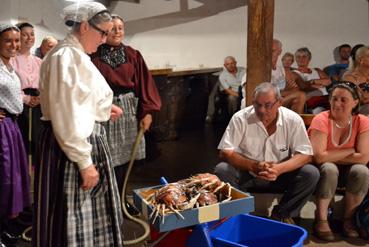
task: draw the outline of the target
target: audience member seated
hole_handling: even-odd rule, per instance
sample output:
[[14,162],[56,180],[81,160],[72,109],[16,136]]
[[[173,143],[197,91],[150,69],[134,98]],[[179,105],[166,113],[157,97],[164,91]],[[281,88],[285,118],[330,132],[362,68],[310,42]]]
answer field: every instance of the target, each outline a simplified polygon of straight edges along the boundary
[[44,59],[43,58],[47,53],[49,51],[56,46],[58,42],[55,38],[51,36],[46,36],[42,41],[41,45],[35,51],[35,56],[39,57],[40,59]]
[[242,79],[245,73],[245,69],[241,67],[237,67],[237,62],[233,56],[227,56],[224,60],[224,68],[222,72],[219,77],[220,85],[220,89],[227,97],[228,109],[228,113],[231,117],[239,108],[239,103],[240,99],[239,92],[239,88],[241,84]]
[[272,64],[271,79],[271,83],[275,86],[279,88],[279,90],[283,90],[285,86],[286,82],[285,81],[285,75],[283,67],[279,65],[277,65],[278,59],[282,52],[282,42],[277,39],[273,39],[272,48]]
[[283,196],[278,205],[273,208],[272,213],[273,219],[289,223],[293,223],[292,217],[298,216],[301,209],[313,192],[319,179],[319,172],[317,168],[309,163],[312,158],[312,149],[303,121],[299,115],[281,105],[281,97],[279,89],[269,82],[258,84],[253,93],[253,105],[247,107],[234,114],[226,130],[218,147],[220,151],[220,157],[224,162],[218,164],[215,168],[215,173],[219,178],[244,191],[250,188],[284,192]]
[[[295,73],[291,72],[291,70],[277,65],[278,59],[282,51],[282,44],[278,39],[273,39],[272,52],[272,62],[271,83],[279,88],[281,92],[282,98],[282,105],[300,114],[304,112],[304,108],[306,96],[304,92],[299,89],[295,81],[299,76]],[[245,98],[246,94],[245,86],[246,82],[246,74],[242,81],[242,92],[243,98],[241,102],[241,110],[246,106],[246,102]]]
[[369,83],[368,85],[369,79],[369,47],[364,46],[357,49],[355,56],[355,60],[350,61],[350,67],[348,71],[344,74],[343,79],[344,80],[352,82],[358,86],[358,88],[360,99],[360,106],[359,111],[360,113],[369,116]]
[[247,73],[245,73],[241,81],[242,81],[241,84],[241,93],[242,95],[240,107],[242,109],[246,107],[246,87]]
[[346,237],[358,237],[353,220],[353,216],[356,209],[360,204],[367,193],[369,184],[369,171],[366,165],[369,159],[369,120],[365,115],[358,114],[359,102],[359,97],[356,85],[350,82],[340,82],[334,86],[330,94],[330,111],[325,111],[315,116],[310,126],[308,131],[314,152],[314,159],[320,170],[321,175],[316,192],[316,210],[315,217],[314,232],[317,237],[323,240],[330,241],[334,240],[334,236],[327,220],[328,209],[331,199],[334,197],[337,186],[341,181],[345,182],[346,187],[345,194],[345,207],[343,223],[343,232]]
[[294,62],[294,55],[292,53],[288,52],[286,52],[282,57],[281,62],[282,60],[282,64],[286,71],[287,69],[290,70],[296,69],[292,67],[292,65]]
[[340,80],[343,80],[343,76],[344,77],[347,72],[348,74],[348,72],[350,68],[351,66],[351,68],[356,67],[356,57],[355,55],[357,50],[362,47],[366,45],[363,44],[356,44],[351,50],[351,52],[349,60],[349,64],[348,68],[344,70],[340,78]]
[[304,112],[304,108],[306,100],[306,93],[300,90],[295,82],[299,76],[295,73],[293,73],[289,67],[288,69],[283,66],[278,66],[277,63],[279,57],[282,51],[282,43],[278,40],[274,38],[272,49],[272,73],[271,80],[272,84],[277,85],[281,91],[282,101],[282,105],[300,114]]
[[298,49],[295,53],[295,57],[297,64],[298,68],[294,71],[299,75],[302,80],[296,80],[297,84],[301,90],[307,93],[307,102],[308,111],[311,111],[311,113],[316,114],[324,110],[329,108],[328,93],[326,87],[330,85],[331,81],[329,78],[321,69],[317,68],[311,69],[313,68],[308,67],[312,57],[310,50],[305,47]]
[[212,88],[208,97],[208,103],[207,112],[205,120],[206,123],[212,123],[217,122],[219,123],[228,122],[231,116],[228,116],[228,107],[226,95],[224,94],[220,91],[220,84],[219,79],[218,79]]
[[350,55],[351,53],[351,46],[348,44],[342,44],[338,49],[339,57],[339,61],[335,64],[328,66],[324,68],[324,72],[330,77],[332,81],[339,81],[345,70],[348,68]]
[[[286,52],[282,57],[281,62],[282,60],[282,65],[284,69],[286,82],[286,86],[284,90],[289,89],[299,89],[299,88],[295,81],[300,76],[292,71],[296,69],[297,68],[293,68],[292,65],[294,62],[294,56],[292,53],[288,52]],[[304,107],[305,101],[303,101],[302,104],[302,108]],[[294,110],[296,112],[301,113],[303,112],[301,112]],[[303,93],[305,99],[305,93]],[[304,91],[299,91],[302,92]]]
[[208,99],[208,103],[207,112],[205,120],[206,123],[212,123],[216,112],[215,105],[217,98],[219,94],[219,79],[212,88],[209,94]]

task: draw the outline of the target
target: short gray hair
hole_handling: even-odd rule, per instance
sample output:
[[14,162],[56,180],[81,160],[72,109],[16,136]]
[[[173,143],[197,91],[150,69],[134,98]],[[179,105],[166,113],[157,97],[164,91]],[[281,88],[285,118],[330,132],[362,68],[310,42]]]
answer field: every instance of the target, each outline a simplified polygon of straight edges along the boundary
[[57,39],[52,36],[47,36],[45,37],[44,37],[41,43],[45,43],[51,40],[56,40],[57,42]]
[[288,52],[286,52],[282,57],[282,61],[284,58],[291,57],[294,62],[294,55],[292,53]]
[[295,53],[295,57],[297,53],[302,53],[308,56],[310,60],[312,57],[312,55],[310,51],[307,47],[304,47],[297,49]]
[[228,56],[224,58],[224,62],[225,62],[230,59],[234,61],[236,61],[236,59],[232,56]]
[[272,83],[268,82],[263,82],[256,86],[256,87],[253,93],[253,99],[255,100],[260,94],[264,94],[269,92],[272,91],[273,91],[276,99],[279,100],[281,99],[281,96],[279,88],[273,85]]
[[282,42],[281,41],[277,39],[273,39],[273,43],[277,45],[278,45],[279,48],[282,49]]

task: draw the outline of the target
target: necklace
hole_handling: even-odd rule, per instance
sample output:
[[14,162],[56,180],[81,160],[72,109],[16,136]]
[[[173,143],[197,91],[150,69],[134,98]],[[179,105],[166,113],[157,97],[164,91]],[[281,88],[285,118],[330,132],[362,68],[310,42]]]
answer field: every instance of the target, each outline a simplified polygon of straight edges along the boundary
[[335,126],[339,129],[343,129],[350,125],[351,123],[351,118],[350,118],[347,124],[343,126],[341,126],[335,121],[334,120]]

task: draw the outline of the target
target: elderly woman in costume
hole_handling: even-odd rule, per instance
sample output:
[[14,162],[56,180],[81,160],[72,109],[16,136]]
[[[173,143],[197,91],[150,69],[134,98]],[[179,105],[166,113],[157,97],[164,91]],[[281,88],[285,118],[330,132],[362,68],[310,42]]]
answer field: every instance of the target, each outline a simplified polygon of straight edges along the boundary
[[122,216],[118,191],[112,167],[104,129],[100,123],[119,117],[122,113],[120,108],[112,105],[113,93],[104,78],[92,63],[88,54],[95,52],[98,46],[106,41],[106,37],[112,28],[111,16],[107,9],[102,4],[95,2],[80,2],[66,7],[63,11],[65,24],[71,28],[71,32],[46,56],[41,66],[40,81],[40,90],[43,127],[40,133],[40,156],[41,160],[40,167],[36,167],[35,182],[35,212],[33,242],[33,246],[122,246]]
[[330,241],[334,240],[334,236],[327,221],[328,209],[331,200],[335,194],[338,184],[344,183],[346,188],[345,195],[345,203],[343,227],[343,232],[346,237],[358,237],[353,220],[353,216],[357,207],[362,201],[368,190],[369,182],[369,171],[366,165],[369,160],[369,120],[365,115],[358,114],[359,102],[359,97],[356,85],[350,82],[340,82],[335,85],[330,93],[329,99],[331,110],[323,112],[314,117],[309,129],[310,140],[314,150],[314,158],[320,169],[321,175],[316,191],[316,203],[317,207],[315,217],[314,232],[317,237],[323,240]]
[[34,26],[26,22],[17,24],[17,26],[20,30],[21,45],[18,54],[13,58],[10,61],[13,67],[20,78],[22,91],[22,97],[24,105],[24,109],[18,120],[19,126],[21,130],[24,142],[26,145],[27,153],[32,156],[32,164],[36,165],[36,160],[35,153],[37,140],[41,122],[40,121],[41,115],[39,91],[38,88],[41,59],[31,54],[31,48],[34,46],[35,40]]
[[[147,132],[152,122],[152,113],[160,110],[161,104],[160,96],[150,73],[140,52],[122,43],[124,38],[125,28],[123,19],[117,15],[113,15],[113,28],[107,38],[107,42],[99,47],[96,53],[92,55],[92,61],[100,71],[107,81],[114,93],[113,103],[123,108],[124,116],[115,122],[110,121],[105,125],[107,130],[108,140],[118,185],[119,189],[122,190],[124,173],[126,168],[126,164],[129,160],[132,147],[137,135],[139,126],[143,127]],[[145,158],[145,143],[143,140],[140,145],[137,157],[138,160]]]
[[[14,232],[15,229],[11,229],[14,224],[15,219],[24,208],[30,206],[30,193],[27,158],[22,138],[16,119],[23,109],[23,105],[21,95],[21,84],[19,78],[10,63],[10,59],[15,56],[19,48],[20,42],[20,32],[17,27],[9,24],[0,24],[0,102],[1,119],[0,124],[0,172],[1,176],[0,183],[0,213],[2,230],[0,242],[4,240],[5,244],[15,244],[8,241],[16,241],[16,235],[20,233]],[[5,246],[1,242],[0,246]]]

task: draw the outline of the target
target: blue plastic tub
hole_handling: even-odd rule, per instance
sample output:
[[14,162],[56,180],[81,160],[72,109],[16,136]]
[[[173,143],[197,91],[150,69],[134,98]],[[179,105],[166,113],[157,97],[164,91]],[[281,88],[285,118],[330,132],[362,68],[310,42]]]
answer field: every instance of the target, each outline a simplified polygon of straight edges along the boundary
[[217,226],[218,222],[213,222],[206,224],[198,225],[194,230],[187,243],[187,246],[225,247],[232,247],[236,246],[241,247],[247,246],[252,247],[268,247],[303,246],[303,243],[307,236],[306,230],[297,226],[286,224],[247,214],[242,214],[230,218]]

